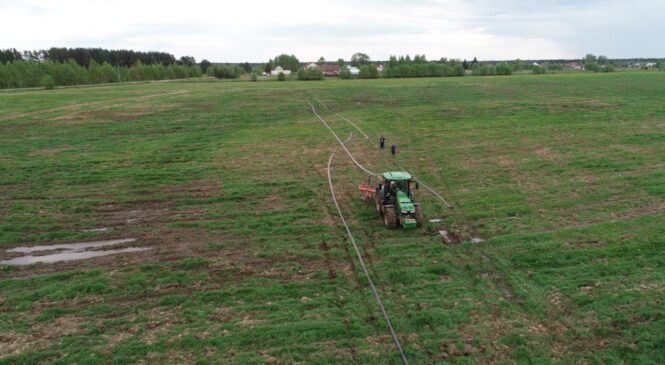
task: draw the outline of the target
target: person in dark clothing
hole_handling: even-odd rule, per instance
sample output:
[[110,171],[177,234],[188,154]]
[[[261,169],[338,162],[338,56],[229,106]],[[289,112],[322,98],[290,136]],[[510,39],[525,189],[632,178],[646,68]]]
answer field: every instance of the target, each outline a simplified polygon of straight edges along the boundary
[[393,156],[396,154],[397,146],[396,144],[392,144],[391,147],[391,152]]
[[385,137],[382,135],[381,134],[380,141],[380,149],[384,149],[385,145]]

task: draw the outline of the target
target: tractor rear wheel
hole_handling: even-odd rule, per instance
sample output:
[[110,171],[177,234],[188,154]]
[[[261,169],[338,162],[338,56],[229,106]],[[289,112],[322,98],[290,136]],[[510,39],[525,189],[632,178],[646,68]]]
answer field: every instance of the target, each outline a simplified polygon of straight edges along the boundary
[[421,206],[420,205],[416,205],[415,208],[415,213],[416,227],[421,227],[423,224],[424,223],[424,219]]
[[387,228],[392,229],[396,228],[398,225],[398,218],[396,210],[394,206],[390,206],[392,207],[384,207],[384,222]]
[[374,198],[375,202],[375,206],[377,213],[379,213],[381,215],[383,214],[381,204],[381,199],[380,192],[378,191],[376,191]]

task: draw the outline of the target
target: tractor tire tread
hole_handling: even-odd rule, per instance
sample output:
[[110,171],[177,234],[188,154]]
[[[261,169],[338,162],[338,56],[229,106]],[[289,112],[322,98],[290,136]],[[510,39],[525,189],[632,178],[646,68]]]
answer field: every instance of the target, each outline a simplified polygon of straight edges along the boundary
[[379,212],[379,215],[383,215],[382,206],[381,201],[380,192],[377,190],[374,197],[375,203],[375,207],[378,214]]
[[424,218],[421,206],[419,205],[415,205],[415,213],[416,227],[421,227],[424,223]]
[[392,229],[397,228],[398,224],[398,218],[397,213],[395,207],[384,207],[384,222],[387,228]]

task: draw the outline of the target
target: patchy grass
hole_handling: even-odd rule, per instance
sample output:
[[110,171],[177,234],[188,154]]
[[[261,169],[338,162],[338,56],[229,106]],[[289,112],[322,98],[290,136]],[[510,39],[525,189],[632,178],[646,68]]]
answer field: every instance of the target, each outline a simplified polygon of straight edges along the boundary
[[[151,251],[64,263],[0,268],[0,364],[57,363],[395,363],[399,360],[331,205],[324,168],[336,141],[309,112],[306,102],[316,96],[355,123],[374,139],[383,134],[400,148],[396,160],[452,201],[456,208],[451,212],[421,189],[417,193],[427,217],[444,219],[416,231],[386,231],[370,205],[358,199],[357,184],[366,179],[340,152],[333,162],[336,191],[412,363],[619,363],[659,364],[665,362],[665,269],[665,183],[665,74],[636,72],[609,74],[572,74],[477,78],[374,80],[275,83],[269,82],[160,83],[0,94],[0,258],[15,257],[3,250],[14,246],[111,238],[138,238],[132,245],[151,247]],[[348,147],[373,171],[394,169],[388,156],[381,154],[347,123],[322,106],[319,111],[341,137],[355,133]],[[442,245],[437,229],[449,227],[486,240],[479,244]]]

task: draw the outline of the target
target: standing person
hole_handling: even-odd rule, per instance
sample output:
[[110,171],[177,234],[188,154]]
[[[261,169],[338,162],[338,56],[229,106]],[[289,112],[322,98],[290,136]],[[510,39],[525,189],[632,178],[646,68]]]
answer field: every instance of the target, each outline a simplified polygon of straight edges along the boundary
[[382,134],[380,137],[380,149],[384,149],[385,145],[385,138]]
[[396,144],[392,144],[391,147],[391,152],[393,156],[396,154],[397,146]]

